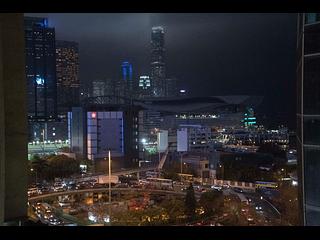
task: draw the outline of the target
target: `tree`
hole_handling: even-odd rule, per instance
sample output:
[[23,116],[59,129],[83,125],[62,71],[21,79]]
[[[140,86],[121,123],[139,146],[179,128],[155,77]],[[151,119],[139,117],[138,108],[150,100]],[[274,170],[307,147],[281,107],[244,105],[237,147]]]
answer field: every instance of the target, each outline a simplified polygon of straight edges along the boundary
[[166,213],[169,217],[169,223],[172,224],[176,224],[179,222],[179,218],[181,218],[184,214],[184,204],[182,200],[174,198],[170,199],[167,199],[162,202],[161,207],[164,208]]
[[282,184],[279,189],[280,195],[278,199],[274,200],[274,202],[277,206],[279,209],[281,213],[282,222],[287,225],[289,223],[292,225],[299,225],[298,208],[298,191],[297,187],[291,186],[286,184]]
[[191,182],[188,188],[187,188],[185,200],[185,212],[189,219],[190,220],[194,219],[195,215],[196,204],[196,200],[194,190],[192,183]]
[[58,177],[68,177],[72,175],[73,174],[79,173],[80,169],[79,168],[79,162],[76,160],[65,155],[57,155],[53,156],[48,159],[50,168],[50,174],[51,178]]
[[37,178],[36,181],[44,179],[48,176],[46,176],[46,171],[48,168],[48,161],[43,158],[42,158],[38,155],[34,155],[31,160],[31,167],[35,173]]
[[223,193],[218,191],[208,191],[210,192],[206,192],[202,193],[202,194],[199,201],[200,206],[203,207],[205,216],[210,216],[214,213],[216,212],[223,207],[224,197],[223,198]]

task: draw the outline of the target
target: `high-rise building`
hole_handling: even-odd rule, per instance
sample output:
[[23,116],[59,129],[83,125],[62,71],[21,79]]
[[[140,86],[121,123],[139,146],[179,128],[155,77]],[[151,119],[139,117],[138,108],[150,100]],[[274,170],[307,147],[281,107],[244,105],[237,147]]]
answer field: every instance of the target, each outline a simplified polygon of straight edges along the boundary
[[298,166],[299,172],[298,176],[299,198],[301,222],[305,225],[320,225],[320,184],[319,186],[320,177],[319,173],[320,169],[320,80],[320,13],[305,13],[298,15],[298,24],[297,47],[298,60],[297,67],[297,93],[298,97],[297,108],[297,136]]
[[94,97],[103,96],[107,95],[106,90],[107,92],[107,88],[106,85],[107,85],[106,81],[100,80],[96,80],[92,82],[92,92],[91,96]]
[[139,147],[139,134],[138,129],[139,125],[138,120],[138,110],[131,106],[121,107],[110,106],[112,107],[95,105],[84,108],[80,107],[72,108],[72,112],[68,112],[68,128],[70,141],[72,150],[80,157],[84,157],[96,162],[104,159],[108,154],[108,150],[110,150],[114,160],[113,166],[121,167],[125,166],[127,167],[136,164],[136,159],[138,159]]
[[139,97],[151,97],[152,95],[152,90],[151,81],[149,76],[140,76],[139,80],[138,89],[138,93]]
[[48,26],[48,22],[47,18],[29,17],[25,17],[24,21],[25,29],[25,42],[26,64],[27,93],[28,109],[28,114],[29,120],[38,121],[44,121],[52,119],[55,119],[57,112],[57,98],[56,69],[55,38],[55,29]]
[[167,81],[165,83],[166,91],[166,96],[169,97],[177,97],[178,95],[177,83],[177,79],[175,78],[169,78],[165,80]]
[[151,77],[153,85],[153,95],[156,97],[163,97],[166,95],[165,78],[166,80],[165,65],[164,56],[165,52],[164,43],[165,43],[164,38],[164,28],[160,26],[157,26],[152,28],[151,39]]
[[122,81],[124,81],[128,92],[132,93],[133,87],[133,73],[132,66],[129,62],[125,61],[126,62],[122,62],[121,69],[121,73]]
[[66,41],[56,41],[56,68],[57,86],[58,106],[58,110],[59,114],[66,114],[73,106],[77,106],[79,103],[79,91],[80,87],[79,74],[79,54],[78,43],[74,42]]

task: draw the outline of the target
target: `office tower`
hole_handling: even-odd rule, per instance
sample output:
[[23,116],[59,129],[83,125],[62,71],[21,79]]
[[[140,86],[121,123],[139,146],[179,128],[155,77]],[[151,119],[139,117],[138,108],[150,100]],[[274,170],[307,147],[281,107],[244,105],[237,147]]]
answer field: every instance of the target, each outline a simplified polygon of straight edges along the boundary
[[177,97],[178,95],[177,83],[177,79],[175,78],[169,78],[165,80],[167,81],[165,83],[166,91],[166,96],[169,97]]
[[147,97],[151,97],[152,95],[152,90],[151,81],[149,76],[140,76],[139,79],[138,89],[138,93],[139,97],[143,97],[141,98]]
[[79,103],[79,90],[80,86],[79,73],[79,56],[78,43],[74,42],[66,41],[56,41],[56,68],[57,86],[58,106],[58,110],[59,114],[65,115],[73,106],[77,106]]
[[122,62],[121,69],[121,73],[122,81],[124,81],[128,92],[131,93],[132,93],[133,89],[133,73],[132,66],[129,62],[125,61],[126,62]]
[[117,97],[128,97],[128,98],[132,97],[132,91],[129,90],[129,86],[128,86],[127,82],[126,82],[122,80],[117,80],[116,82],[115,80],[115,84],[114,95]]
[[28,105],[28,114],[29,120],[36,121],[44,121],[52,119],[55,119],[57,113],[56,76],[56,65],[55,42],[55,29],[49,27],[47,18],[29,17],[25,17],[24,21],[25,27],[25,42],[26,64],[27,93]]
[[298,176],[299,198],[301,221],[304,225],[320,225],[320,177],[319,173],[320,169],[320,80],[320,13],[306,13],[298,15],[298,24],[297,47],[298,60],[297,67],[297,93],[298,97],[297,108],[297,138],[298,166],[299,172]]
[[27,115],[25,63],[23,13],[16,14],[0,14],[0,46],[0,141],[0,225],[5,225],[18,224],[17,222],[27,217]]
[[134,159],[138,159],[138,144],[139,134],[138,129],[139,125],[138,112],[136,108],[130,105],[121,107],[104,105],[99,107],[99,111],[96,111],[98,105],[92,105],[85,108],[79,107],[72,108],[72,112],[68,112],[68,125],[70,141],[72,150],[80,157],[84,157],[96,162],[104,159],[107,155],[109,150],[111,150],[115,166],[129,166],[135,163]]
[[165,88],[165,78],[166,76],[165,69],[164,52],[165,54],[164,43],[164,28],[160,26],[157,26],[152,28],[151,39],[151,77],[153,85],[153,95],[156,97],[164,97],[166,93],[165,94],[166,89]]
[[92,82],[92,95],[90,96],[95,97],[108,95],[106,93],[106,88],[107,90],[106,85],[107,85],[106,81],[102,80],[96,80]]

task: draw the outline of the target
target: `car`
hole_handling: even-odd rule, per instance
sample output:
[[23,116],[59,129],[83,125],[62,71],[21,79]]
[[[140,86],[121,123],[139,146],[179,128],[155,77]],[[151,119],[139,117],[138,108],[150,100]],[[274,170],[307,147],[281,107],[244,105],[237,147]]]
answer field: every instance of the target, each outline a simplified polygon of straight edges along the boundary
[[211,189],[214,189],[220,191],[222,190],[222,187],[217,185],[213,185],[212,184]]
[[62,224],[62,221],[54,217],[50,217],[49,219],[49,223],[53,225],[58,225]]
[[235,187],[236,188],[233,188],[234,191],[239,193],[243,193],[244,192],[243,189]]
[[262,210],[262,207],[260,206],[256,206],[255,209],[258,210]]
[[253,217],[252,216],[248,216],[247,219],[249,226],[251,225],[255,225],[255,222]]

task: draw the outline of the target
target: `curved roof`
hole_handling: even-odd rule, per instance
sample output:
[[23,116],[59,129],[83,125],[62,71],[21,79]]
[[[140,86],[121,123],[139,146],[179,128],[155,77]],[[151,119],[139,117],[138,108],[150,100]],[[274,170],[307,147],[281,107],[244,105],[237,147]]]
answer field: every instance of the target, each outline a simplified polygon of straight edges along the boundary
[[143,108],[158,111],[172,112],[176,113],[183,112],[196,112],[216,109],[221,107],[236,106],[247,106],[254,107],[258,105],[262,101],[262,97],[254,97],[241,95],[239,96],[223,96],[201,97],[190,97],[168,98],[157,98],[138,100],[134,100],[134,104],[143,107]]
[[209,112],[216,109],[228,107],[235,107],[240,106],[255,107],[261,103],[262,97],[257,96],[237,95],[231,96],[222,96],[200,97],[186,97],[164,98],[135,99],[125,98],[127,97],[105,96],[101,96],[88,98],[83,102],[90,105],[99,106],[105,105],[108,106],[116,106],[123,105],[141,107],[141,108],[156,111],[172,113],[193,112]]

